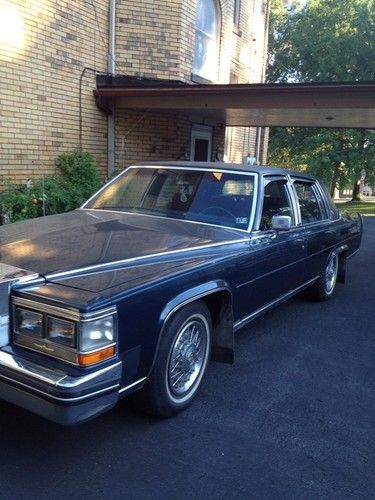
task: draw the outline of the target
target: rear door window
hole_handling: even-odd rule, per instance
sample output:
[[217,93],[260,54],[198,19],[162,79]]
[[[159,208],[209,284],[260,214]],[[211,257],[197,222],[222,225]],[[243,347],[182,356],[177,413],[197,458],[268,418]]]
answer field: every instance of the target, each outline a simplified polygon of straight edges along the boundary
[[313,183],[304,181],[296,180],[293,184],[297,195],[301,218],[301,223],[303,224],[315,222],[325,219],[326,216],[323,203],[318,190]]

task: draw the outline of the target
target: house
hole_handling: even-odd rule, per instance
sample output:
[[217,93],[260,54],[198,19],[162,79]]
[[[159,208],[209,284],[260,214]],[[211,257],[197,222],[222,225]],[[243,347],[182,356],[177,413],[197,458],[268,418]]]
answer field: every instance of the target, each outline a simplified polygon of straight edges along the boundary
[[254,161],[265,162],[267,130],[260,127],[227,127],[224,117],[204,109],[199,111],[158,109],[155,105],[141,109],[128,109],[124,98],[101,98],[99,90],[104,86],[108,89],[143,89],[150,85],[168,92],[169,87],[264,82],[269,5],[267,0],[124,0],[81,0],[74,2],[63,0],[3,0],[0,4],[0,103],[1,123],[0,146],[0,174],[22,182],[31,177],[54,172],[54,159],[62,153],[79,147],[94,154],[103,178],[135,161],[184,159],[221,160],[239,162]]

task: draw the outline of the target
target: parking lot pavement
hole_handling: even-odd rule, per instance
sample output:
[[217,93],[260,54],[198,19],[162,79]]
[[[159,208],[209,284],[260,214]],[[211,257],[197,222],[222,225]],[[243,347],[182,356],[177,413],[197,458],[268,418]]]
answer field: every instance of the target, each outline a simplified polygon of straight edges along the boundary
[[172,419],[158,420],[137,414],[126,399],[113,410],[91,422],[75,428],[60,427],[4,402],[0,402],[0,499],[97,498],[154,499],[183,498],[340,499],[374,499],[375,489],[375,217],[365,219],[365,234],[362,249],[350,262],[347,285],[338,285],[336,295],[327,303],[312,303],[299,298],[292,299],[239,332],[236,338],[236,362],[234,366],[212,363],[198,399],[186,412]]

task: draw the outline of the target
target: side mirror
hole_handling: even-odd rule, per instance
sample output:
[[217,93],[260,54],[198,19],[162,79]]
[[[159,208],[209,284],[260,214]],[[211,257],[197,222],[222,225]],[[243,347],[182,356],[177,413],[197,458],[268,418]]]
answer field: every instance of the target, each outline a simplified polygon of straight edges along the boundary
[[272,219],[272,229],[281,231],[279,230],[287,231],[290,229],[291,225],[291,221],[292,221],[290,216],[273,216]]

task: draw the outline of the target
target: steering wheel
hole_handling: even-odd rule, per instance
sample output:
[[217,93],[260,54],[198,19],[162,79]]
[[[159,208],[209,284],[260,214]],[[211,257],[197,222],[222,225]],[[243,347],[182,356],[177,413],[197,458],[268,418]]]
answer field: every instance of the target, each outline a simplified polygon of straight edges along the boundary
[[236,218],[234,214],[233,214],[228,210],[222,207],[218,206],[210,206],[205,208],[199,212],[203,214],[208,212],[211,211],[221,212],[228,217],[228,216],[234,220],[234,222],[236,222]]

